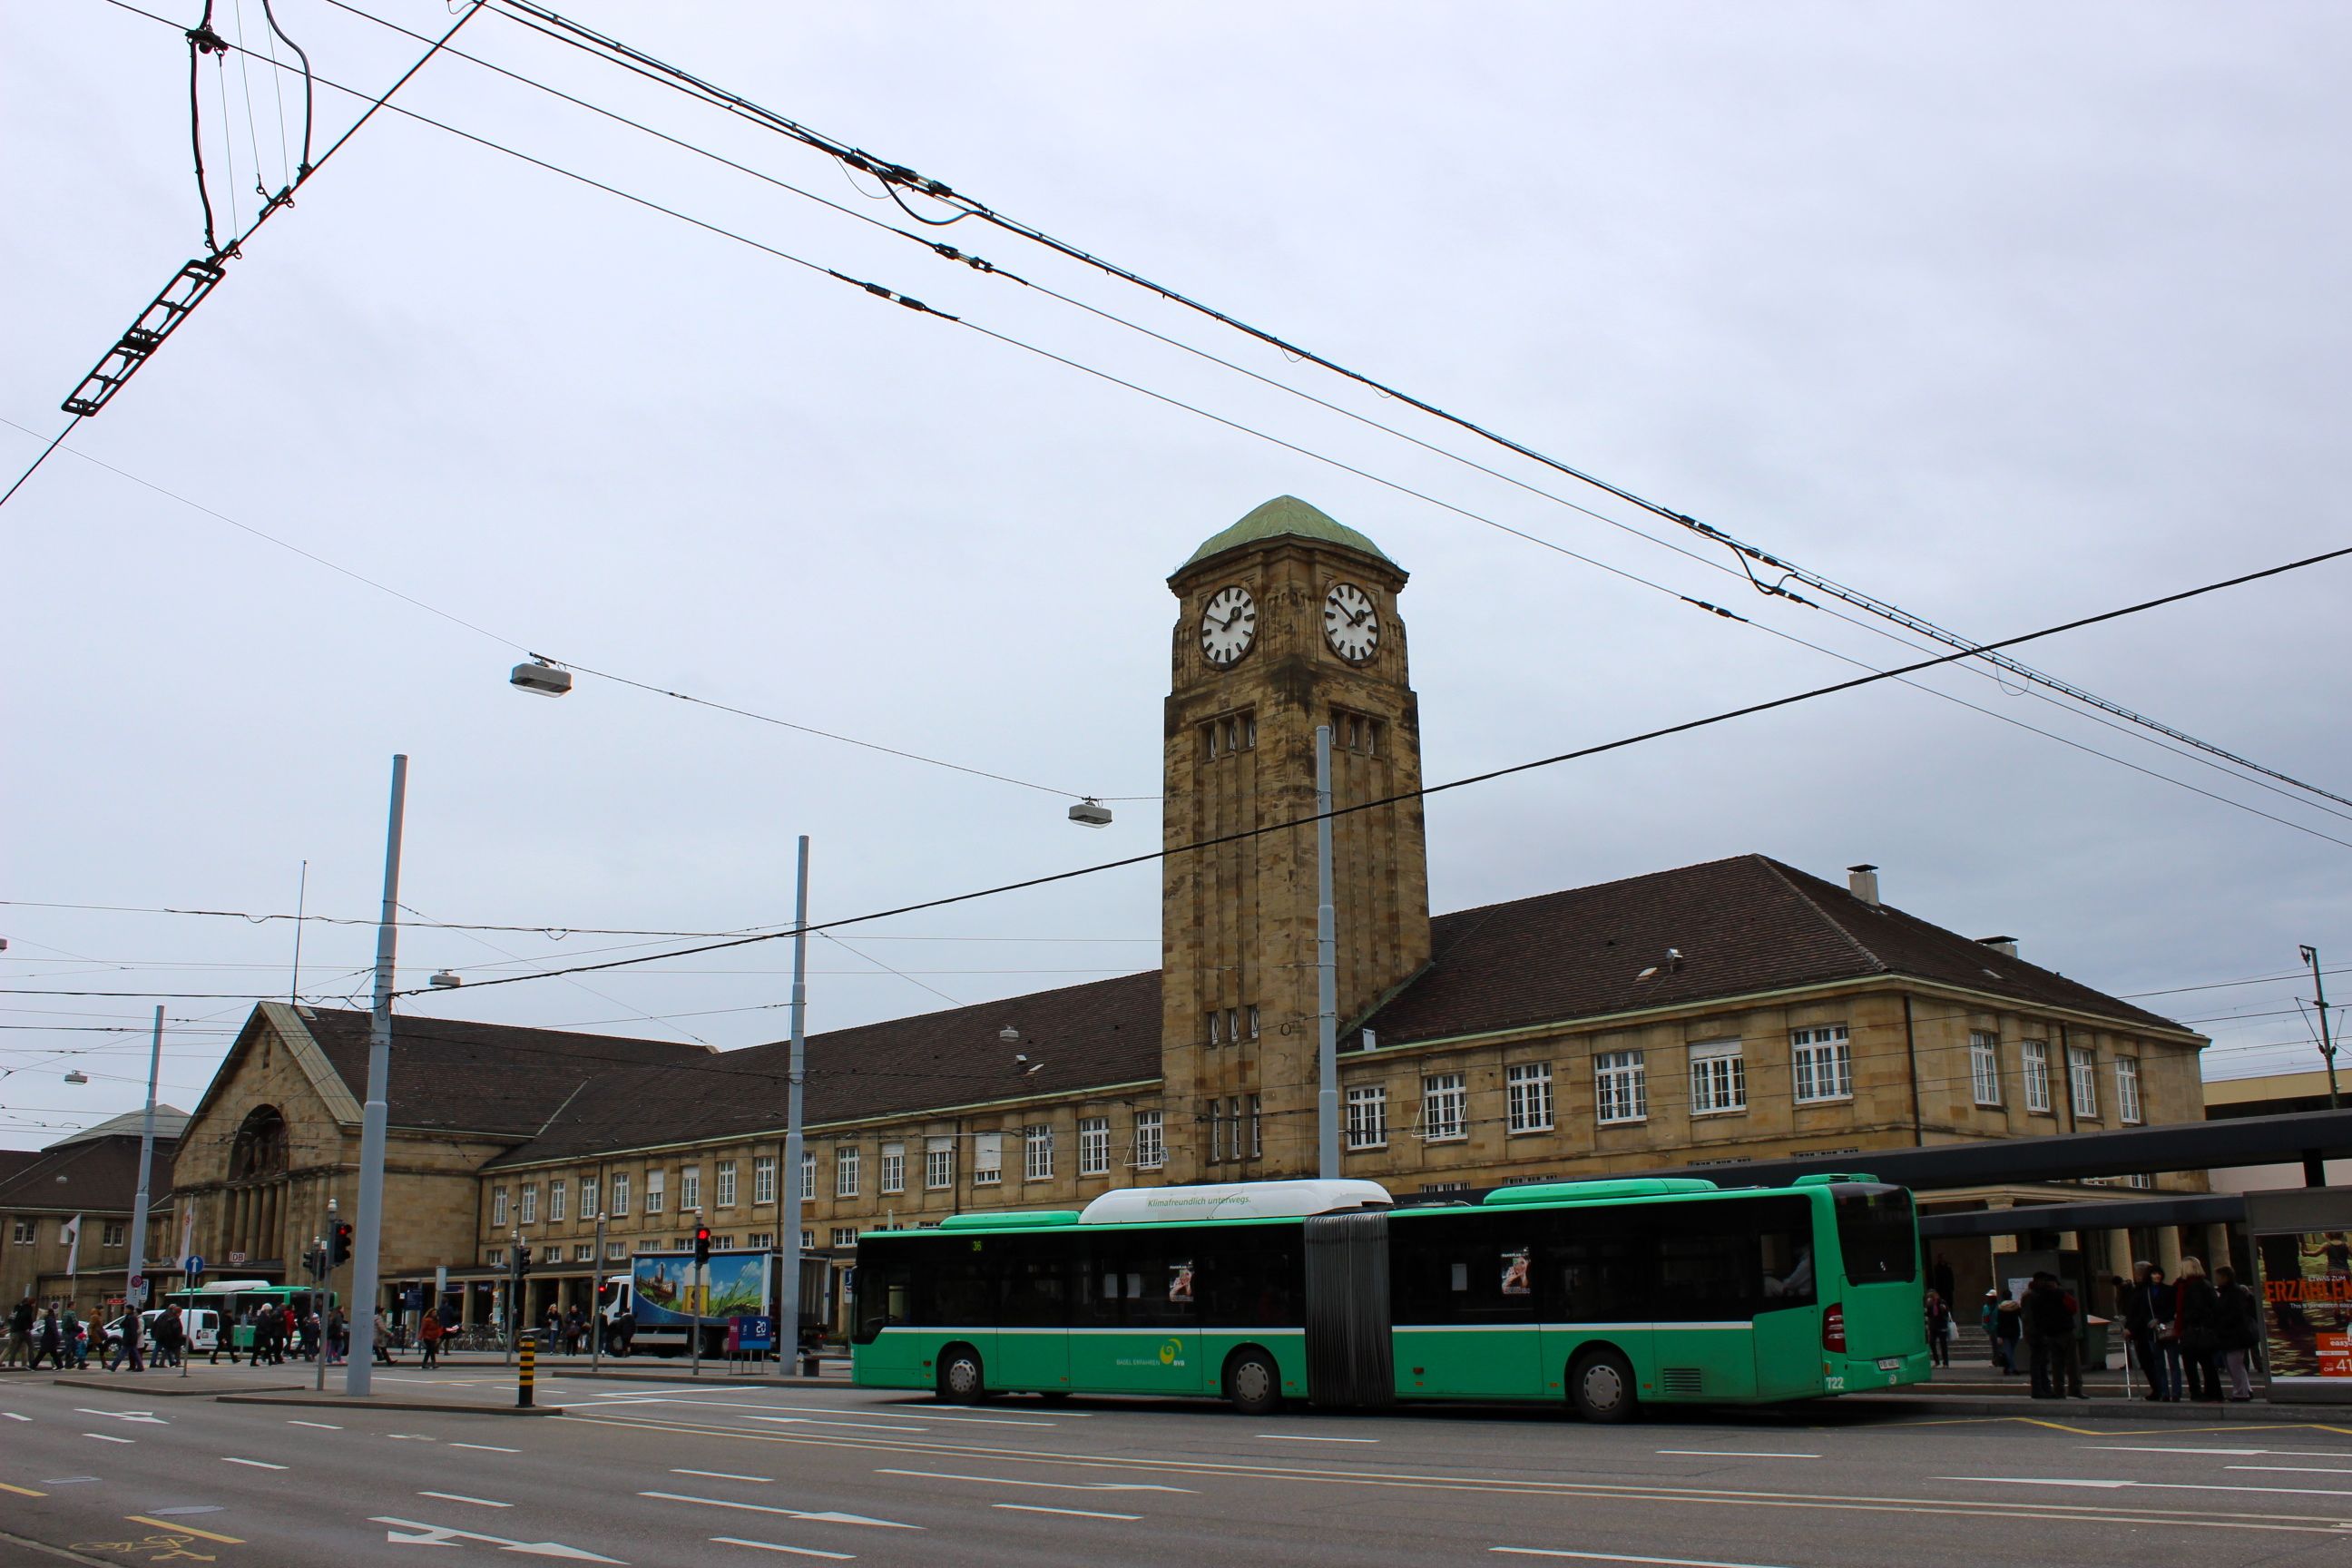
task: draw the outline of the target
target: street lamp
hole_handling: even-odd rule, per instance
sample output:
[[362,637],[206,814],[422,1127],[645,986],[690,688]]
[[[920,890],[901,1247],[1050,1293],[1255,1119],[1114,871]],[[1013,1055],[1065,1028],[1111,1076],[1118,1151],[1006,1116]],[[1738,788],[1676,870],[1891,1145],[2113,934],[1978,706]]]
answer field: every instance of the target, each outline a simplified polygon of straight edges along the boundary
[[530,661],[514,666],[509,676],[510,684],[521,690],[551,698],[562,696],[571,690],[572,684],[572,673],[540,656],[533,655]]
[[2340,1103],[2336,1066],[2336,1051],[2332,1039],[2318,951],[2312,945],[2299,945],[2299,954],[2311,970],[2315,984],[2315,1005],[2319,1018],[2320,1046],[2328,1078],[2330,1109],[2337,1109]]

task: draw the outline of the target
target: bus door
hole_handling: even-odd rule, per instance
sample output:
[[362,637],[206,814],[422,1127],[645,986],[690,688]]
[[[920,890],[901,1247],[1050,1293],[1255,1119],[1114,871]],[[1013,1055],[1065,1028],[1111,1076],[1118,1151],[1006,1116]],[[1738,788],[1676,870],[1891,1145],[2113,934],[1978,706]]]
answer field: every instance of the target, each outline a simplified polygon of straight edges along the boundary
[[1538,1376],[1540,1336],[1537,1318],[1535,1219],[1527,1213],[1497,1214],[1447,1210],[1425,1215],[1392,1216],[1390,1232],[1395,1373],[1400,1396],[1531,1397],[1542,1392]]
[[1821,1330],[1822,1292],[1811,1198],[1773,1197],[1757,1202],[1756,1299],[1753,1303],[1756,1394],[1764,1398],[1804,1396],[1822,1393]]
[[1056,1390],[1071,1387],[1069,1349],[1069,1302],[1075,1238],[1048,1233],[974,1237],[971,1245],[982,1251],[983,1275],[992,1277],[999,1289],[995,1358],[986,1363],[986,1380],[990,1387],[1017,1390]]
[[1542,1325],[1537,1354],[1541,1389],[1548,1398],[1564,1395],[1569,1370],[1582,1355],[1612,1350],[1627,1358],[1637,1387],[1652,1380],[1655,1268],[1652,1242],[1641,1223],[1647,1210],[1600,1206],[1537,1211],[1545,1232],[1538,1246],[1538,1310]]
[[1209,1351],[1200,1334],[1200,1270],[1193,1232],[1139,1230],[1080,1238],[1087,1244],[1079,1258],[1078,1304],[1069,1345],[1071,1387],[1150,1394],[1198,1394],[1211,1388],[1218,1369],[1206,1367]]

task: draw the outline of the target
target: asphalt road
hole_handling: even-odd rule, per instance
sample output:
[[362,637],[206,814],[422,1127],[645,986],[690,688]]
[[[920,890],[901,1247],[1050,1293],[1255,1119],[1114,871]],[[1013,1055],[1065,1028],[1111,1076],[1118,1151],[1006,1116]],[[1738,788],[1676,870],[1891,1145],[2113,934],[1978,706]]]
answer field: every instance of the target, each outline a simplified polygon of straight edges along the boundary
[[[2352,1426],[2089,1421],[2061,1409],[1990,1419],[1877,1418],[1827,1404],[1785,1413],[1678,1415],[1598,1429],[1545,1412],[1465,1408],[1356,1416],[1295,1413],[1256,1421],[1199,1404],[1006,1398],[972,1409],[845,1388],[750,1389],[563,1379],[542,1381],[558,1418],[245,1405],[102,1392],[19,1375],[0,1383],[0,1563],[215,1563],[245,1568],[418,1562],[520,1557],[661,1565],[852,1560],[875,1564],[1384,1564],[1550,1563],[1776,1568],[2306,1564],[2352,1563]],[[511,1402],[511,1384],[491,1368],[463,1367],[427,1387],[413,1367],[378,1377],[377,1393]]]

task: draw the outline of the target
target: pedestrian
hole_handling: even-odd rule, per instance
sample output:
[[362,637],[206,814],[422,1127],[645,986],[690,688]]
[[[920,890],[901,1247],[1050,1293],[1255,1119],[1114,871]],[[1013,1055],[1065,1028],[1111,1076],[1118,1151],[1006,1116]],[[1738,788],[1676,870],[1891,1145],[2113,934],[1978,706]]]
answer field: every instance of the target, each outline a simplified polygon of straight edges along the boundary
[[320,1320],[316,1310],[305,1312],[299,1321],[299,1353],[304,1361],[314,1361],[323,1352]]
[[2076,1338],[2078,1317],[2074,1299],[2051,1273],[2035,1274],[2023,1307],[2032,1352],[2035,1398],[2087,1398],[2083,1386],[2079,1342]]
[[378,1364],[393,1364],[394,1359],[391,1353],[391,1331],[383,1310],[379,1309],[373,1314],[373,1348],[374,1359]]
[[65,1352],[77,1370],[87,1370],[87,1347],[83,1326],[69,1303],[62,1312],[61,1322]]
[[2020,1353],[2024,1326],[2024,1317],[2021,1303],[2016,1300],[2005,1298],[2000,1300],[1997,1310],[1994,1333],[2004,1374],[2014,1375],[2019,1370]]
[[2263,1334],[2261,1307],[2251,1290],[2237,1279],[2234,1269],[2227,1265],[2217,1268],[2214,1276],[2220,1319],[2218,1336],[2221,1361],[2229,1379],[2228,1398],[2234,1403],[2252,1400],[2251,1365]]
[[143,1326],[137,1309],[126,1305],[121,1315],[110,1326],[111,1331],[106,1352],[105,1371],[112,1373],[120,1362],[130,1372],[142,1371],[142,1348]]
[[185,1340],[185,1328],[177,1304],[167,1306],[153,1323],[159,1364],[170,1366],[183,1365]]
[[581,1350],[585,1334],[586,1321],[582,1308],[575,1303],[568,1312],[565,1322],[564,1347],[566,1353],[576,1355]]
[[1936,1255],[1931,1271],[1930,1283],[1939,1300],[1948,1305],[1957,1300],[1957,1289],[1955,1273],[1947,1257],[1940,1253]]
[[1939,1292],[1930,1289],[1925,1297],[1926,1328],[1932,1365],[1948,1366],[1952,1330],[1951,1314]]
[[338,1306],[330,1309],[323,1328],[324,1352],[329,1365],[342,1364],[347,1355],[348,1326],[342,1310]]
[[55,1305],[46,1308],[37,1329],[28,1369],[37,1369],[44,1358],[49,1359],[54,1370],[63,1370],[63,1344],[62,1331]]
[[36,1310],[29,1293],[11,1310],[8,1324],[8,1338],[5,1364],[12,1365],[29,1363],[33,1354],[33,1333],[36,1319]]
[[2119,1303],[2128,1349],[2147,1387],[2143,1398],[2160,1401],[2165,1396],[2160,1353],[2157,1346],[2153,1288],[2158,1273],[2152,1263],[2144,1260],[2134,1263],[2131,1280],[2119,1284]]
[[2187,1373],[2189,1398],[2202,1402],[2218,1402],[2221,1397],[2215,1359],[2220,1348],[2221,1310],[2216,1293],[2199,1258],[2183,1257],[2177,1293],[2177,1310],[2180,1352]]
[[421,1368],[431,1369],[438,1366],[438,1351],[444,1330],[438,1313],[427,1310],[421,1315],[418,1335],[421,1350]]

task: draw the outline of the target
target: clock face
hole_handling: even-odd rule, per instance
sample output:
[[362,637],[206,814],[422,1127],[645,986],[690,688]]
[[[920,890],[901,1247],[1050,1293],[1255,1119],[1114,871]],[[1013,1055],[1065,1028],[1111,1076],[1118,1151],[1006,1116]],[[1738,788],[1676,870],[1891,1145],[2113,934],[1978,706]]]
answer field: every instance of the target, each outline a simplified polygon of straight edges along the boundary
[[1208,601],[1201,623],[1201,644],[1205,659],[1220,668],[1231,667],[1247,653],[1255,642],[1256,610],[1253,598],[1245,588],[1234,584],[1220,590]]
[[1376,605],[1369,595],[1359,586],[1345,582],[1335,584],[1327,594],[1324,608],[1325,635],[1331,647],[1343,658],[1358,663],[1370,658],[1378,647],[1380,629]]

